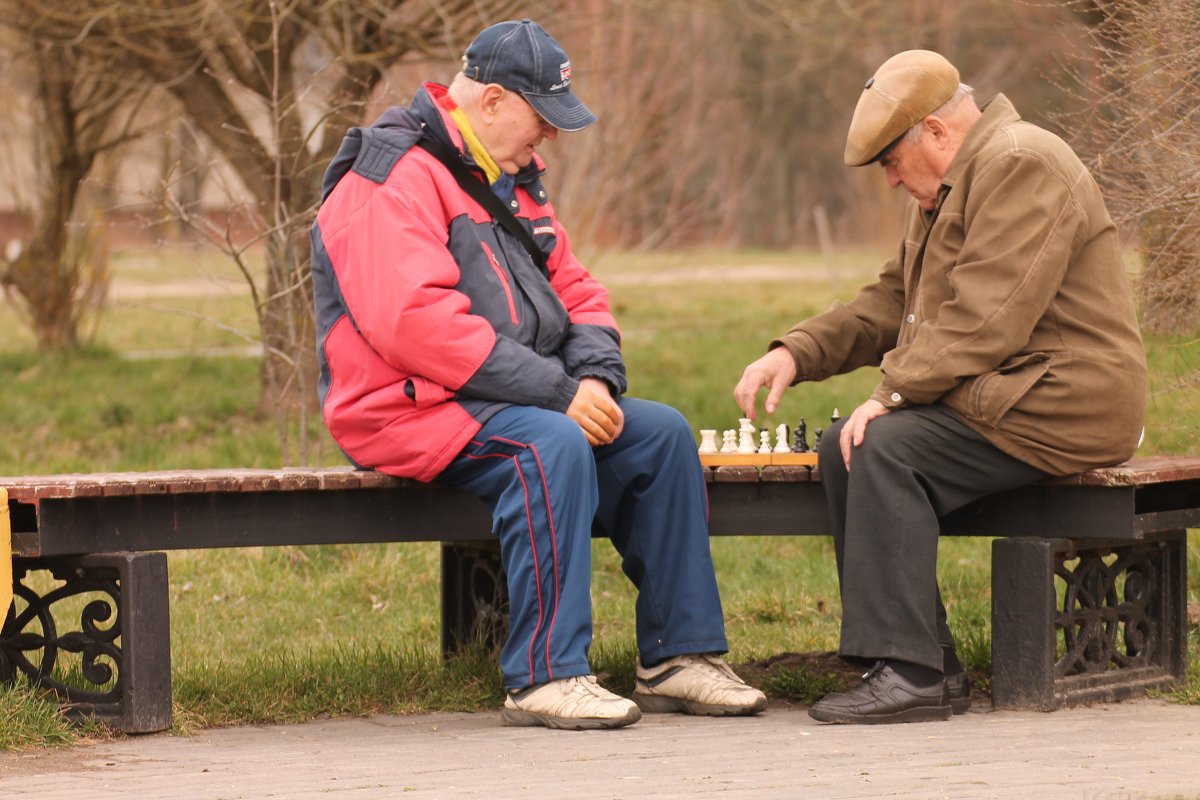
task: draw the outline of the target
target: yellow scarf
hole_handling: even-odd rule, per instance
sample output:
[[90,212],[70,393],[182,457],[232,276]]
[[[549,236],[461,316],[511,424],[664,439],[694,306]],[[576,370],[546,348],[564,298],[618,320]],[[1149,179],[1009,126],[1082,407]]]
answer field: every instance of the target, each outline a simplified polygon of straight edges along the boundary
[[502,176],[502,171],[487,151],[474,132],[466,115],[461,108],[455,106],[447,110],[456,124],[470,153],[477,165],[483,169],[490,184],[495,184]]

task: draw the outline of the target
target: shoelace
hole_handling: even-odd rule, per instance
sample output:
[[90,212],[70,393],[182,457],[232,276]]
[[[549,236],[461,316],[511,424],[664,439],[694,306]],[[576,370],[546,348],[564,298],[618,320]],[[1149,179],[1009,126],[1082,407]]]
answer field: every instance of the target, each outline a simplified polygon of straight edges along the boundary
[[864,683],[871,683],[880,677],[886,665],[886,661],[882,660],[877,660],[871,669],[864,673],[861,677]]
[[719,676],[739,684],[744,684],[744,681],[734,673],[731,667],[719,657],[708,654],[700,654],[699,657],[701,659],[700,666],[707,667],[709,671],[714,672]]
[[568,682],[572,684],[570,691],[580,692],[602,698],[606,695],[598,684],[597,678],[593,675],[584,675],[570,678]]

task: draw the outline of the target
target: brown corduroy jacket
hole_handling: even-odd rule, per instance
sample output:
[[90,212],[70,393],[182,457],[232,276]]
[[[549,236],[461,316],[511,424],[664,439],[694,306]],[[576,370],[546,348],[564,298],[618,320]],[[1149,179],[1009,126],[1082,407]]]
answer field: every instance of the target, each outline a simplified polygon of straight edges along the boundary
[[797,382],[822,379],[869,365],[879,365],[883,376],[872,397],[890,408],[941,402],[1001,450],[1050,473],[1067,474],[1124,461],[1135,451],[1143,425],[1147,388],[1146,361],[1117,233],[1091,174],[1067,145],[1054,134],[1021,120],[1008,99],[998,94],[975,123],[943,179],[937,208],[928,214],[912,203],[900,252],[856,298],[801,323],[771,346],[785,345],[798,363]]

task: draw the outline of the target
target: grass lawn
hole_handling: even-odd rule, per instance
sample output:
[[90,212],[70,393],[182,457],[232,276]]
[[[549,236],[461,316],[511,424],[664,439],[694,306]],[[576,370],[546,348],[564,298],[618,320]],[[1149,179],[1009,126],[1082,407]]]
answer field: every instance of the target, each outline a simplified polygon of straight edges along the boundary
[[[411,544],[170,552],[169,557],[176,729],[343,714],[496,707],[502,693],[494,659],[477,651],[444,665],[438,652],[439,546]],[[204,252],[137,251],[113,257],[114,296],[86,352],[66,359],[37,356],[7,306],[0,306],[0,325],[12,334],[0,342],[0,376],[8,390],[0,396],[0,473],[13,474],[279,465],[280,452],[272,417],[258,412],[258,359],[245,351],[255,335],[249,296],[240,290],[236,271]],[[592,260],[594,272],[608,284],[623,332],[633,394],[675,404],[696,427],[733,428],[739,415],[730,393],[744,366],[795,321],[846,298],[872,276],[879,262],[876,253],[845,253],[829,264],[812,253],[603,254]],[[809,702],[838,683],[841,673],[778,656],[829,652],[836,647],[840,610],[831,543],[823,537],[743,537],[713,540],[713,548],[734,660],[771,692],[776,701]],[[1190,339],[1158,339],[1148,342],[1154,382],[1144,454],[1197,452],[1197,393],[1191,390],[1200,350]],[[984,686],[990,668],[989,541],[951,540],[942,543],[940,565],[943,592],[964,660]],[[595,542],[593,592],[596,622],[594,665],[617,691],[632,687],[633,594],[608,543]],[[0,697],[0,748],[62,743],[104,732],[64,727],[52,702],[19,684]],[[837,408],[845,414],[867,396],[877,377],[871,369],[791,390],[770,425],[806,418],[811,433]],[[313,430],[327,444],[314,458],[321,464],[342,463],[322,430]],[[1173,697],[1200,703],[1200,673]],[[1192,539],[1190,602],[1196,604],[1200,572]]]

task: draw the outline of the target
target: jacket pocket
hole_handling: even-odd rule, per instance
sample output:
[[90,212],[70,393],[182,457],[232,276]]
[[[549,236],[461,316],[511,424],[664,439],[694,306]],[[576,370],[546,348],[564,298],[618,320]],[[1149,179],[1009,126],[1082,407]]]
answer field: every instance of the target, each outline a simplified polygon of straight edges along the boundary
[[1046,353],[1038,352],[1017,356],[1003,363],[993,371],[979,377],[972,388],[972,405],[978,418],[993,427],[998,426],[1000,419],[1046,375],[1051,365],[1051,356]]
[[510,282],[505,271],[486,242],[480,242],[485,255],[486,259],[498,278],[504,291],[510,315],[510,320],[514,326],[519,325],[519,321]]
[[453,398],[454,394],[441,385],[418,376],[413,376],[406,380],[403,387],[406,397],[419,409],[427,408],[447,401]]

